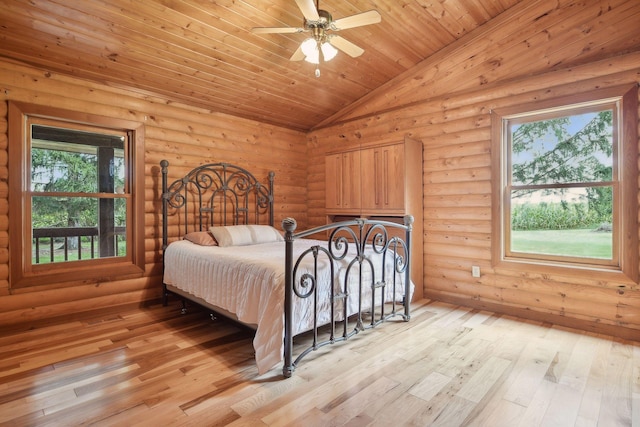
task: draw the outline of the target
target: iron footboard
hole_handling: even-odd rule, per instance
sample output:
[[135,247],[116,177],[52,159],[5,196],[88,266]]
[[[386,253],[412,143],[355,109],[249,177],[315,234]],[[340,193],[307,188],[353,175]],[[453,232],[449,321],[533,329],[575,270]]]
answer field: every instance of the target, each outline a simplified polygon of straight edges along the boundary
[[[338,222],[296,233],[296,221],[291,218],[283,219],[282,226],[285,232],[285,305],[284,358],[283,375],[290,378],[300,361],[309,353],[327,345],[347,340],[354,335],[367,329],[375,327],[396,316],[409,322],[411,291],[410,268],[411,262],[410,251],[413,216],[404,217],[404,224],[360,218]],[[294,361],[293,346],[295,314],[293,309],[301,304],[299,300],[304,300],[312,307],[313,323],[311,343],[307,348],[295,349],[299,352]],[[297,239],[312,237],[316,235],[329,236],[325,244],[313,246],[294,259],[294,247]]]

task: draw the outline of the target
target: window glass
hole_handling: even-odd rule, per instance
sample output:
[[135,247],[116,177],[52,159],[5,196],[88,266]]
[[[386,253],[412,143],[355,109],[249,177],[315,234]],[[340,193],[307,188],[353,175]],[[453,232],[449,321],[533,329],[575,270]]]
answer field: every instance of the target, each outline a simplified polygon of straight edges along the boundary
[[115,135],[98,132],[90,132],[32,124],[31,129],[31,194],[33,246],[32,260],[35,264],[121,256],[127,254],[126,235],[126,220],[127,200],[124,193],[126,165],[124,155],[126,133]]
[[613,195],[614,181],[613,170],[614,136],[612,122],[614,111],[607,105],[589,107],[597,110],[577,113],[558,111],[553,117],[537,120],[542,114],[534,114],[507,120],[507,139],[511,158],[509,174],[510,200],[509,206],[510,230],[509,252],[512,256],[519,253],[568,257],[585,257],[615,262],[613,250],[613,216],[614,210]]
[[550,183],[554,184],[610,181],[612,177],[613,155],[613,131],[612,124],[613,110],[607,109],[603,111],[563,116],[551,119],[512,124],[509,130],[512,158],[511,179],[513,185],[541,184]]
[[[612,209],[612,187],[597,187],[592,189],[578,188],[570,188],[563,191],[535,190],[513,190],[511,194],[511,234],[510,247],[512,252],[553,255],[569,257],[584,257],[612,260],[613,234],[611,217]],[[601,196],[591,198],[588,190]],[[590,198],[594,199],[594,206],[589,202]]]

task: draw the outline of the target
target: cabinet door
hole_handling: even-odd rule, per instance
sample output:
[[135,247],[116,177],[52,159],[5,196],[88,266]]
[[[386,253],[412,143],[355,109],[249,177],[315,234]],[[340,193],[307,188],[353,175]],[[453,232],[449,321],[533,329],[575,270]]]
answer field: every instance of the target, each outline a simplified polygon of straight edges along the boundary
[[351,211],[360,209],[360,188],[361,184],[360,175],[360,153],[357,151],[350,151],[326,156],[325,161],[326,187],[326,208],[329,210]]
[[364,149],[361,154],[362,180],[362,207],[364,211],[378,212],[382,211],[391,212],[404,212],[404,185],[405,177],[404,162],[404,148],[402,144]]

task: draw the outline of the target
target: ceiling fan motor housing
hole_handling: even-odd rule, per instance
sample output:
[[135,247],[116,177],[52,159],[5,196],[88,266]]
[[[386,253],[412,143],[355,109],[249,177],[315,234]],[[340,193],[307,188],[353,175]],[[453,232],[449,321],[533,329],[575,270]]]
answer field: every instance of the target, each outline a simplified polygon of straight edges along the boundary
[[304,25],[305,29],[321,28],[326,30],[330,25],[333,21],[332,15],[328,12],[324,10],[318,10],[319,19],[316,21],[310,21],[305,19]]

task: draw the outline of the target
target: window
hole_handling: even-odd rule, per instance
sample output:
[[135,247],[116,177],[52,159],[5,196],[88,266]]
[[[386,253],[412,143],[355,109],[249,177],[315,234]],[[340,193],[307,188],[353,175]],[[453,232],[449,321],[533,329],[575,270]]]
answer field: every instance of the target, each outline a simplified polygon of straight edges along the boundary
[[144,234],[143,127],[140,123],[28,104],[10,103],[9,118],[11,149],[9,153],[10,175],[10,251],[11,287],[18,287],[80,281],[103,281],[130,276],[140,276],[144,270]]
[[637,183],[637,89],[604,89],[588,96],[580,96],[496,111],[492,119],[494,165],[500,165],[494,172],[494,207],[494,262],[522,269],[523,264],[547,267],[569,267],[577,269],[621,272],[635,282],[638,276]]

